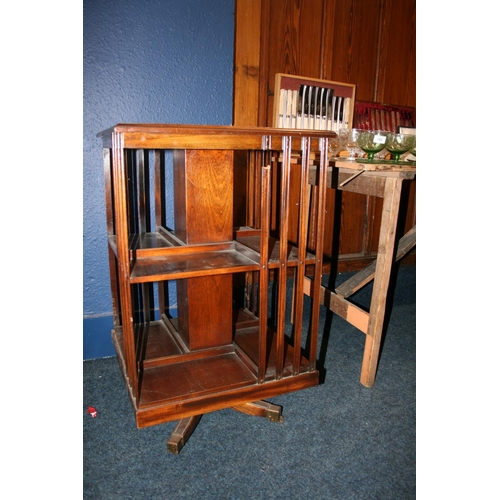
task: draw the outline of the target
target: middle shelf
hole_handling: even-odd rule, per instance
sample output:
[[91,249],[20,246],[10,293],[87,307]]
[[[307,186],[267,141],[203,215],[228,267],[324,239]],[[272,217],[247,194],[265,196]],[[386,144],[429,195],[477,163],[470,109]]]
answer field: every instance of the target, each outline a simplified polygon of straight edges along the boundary
[[[174,233],[163,228],[161,232],[138,234],[130,236],[130,280],[132,284],[189,278],[203,276],[258,271],[260,267],[260,252],[261,242],[260,231],[248,228],[236,231],[234,240],[220,243],[185,245],[173,245],[161,235],[168,233],[171,237],[171,242],[175,237]],[[276,238],[268,237],[268,262],[267,267],[271,269],[279,267],[280,261],[280,241]],[[289,244],[287,254],[287,267],[293,267],[299,265],[298,250],[296,246]],[[116,236],[110,236],[109,245],[117,256]],[[307,251],[305,265],[313,264],[315,260],[314,254]]]

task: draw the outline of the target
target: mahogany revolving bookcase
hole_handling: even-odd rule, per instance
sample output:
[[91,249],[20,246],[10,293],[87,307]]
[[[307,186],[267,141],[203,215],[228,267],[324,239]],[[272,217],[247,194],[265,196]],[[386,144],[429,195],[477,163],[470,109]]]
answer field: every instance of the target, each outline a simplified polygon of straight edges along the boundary
[[[103,142],[108,249],[114,326],[112,337],[139,428],[179,420],[166,448],[178,454],[204,413],[229,408],[281,422],[281,408],[266,399],[317,385],[320,377],[316,366],[323,246],[326,179],[329,141],[335,136],[334,132],[222,126],[147,124],[119,124],[98,134]],[[254,177],[248,179],[260,194],[258,206],[249,207],[256,214],[254,227],[235,227],[233,216],[234,192],[234,167],[239,162],[244,162]],[[290,171],[300,179],[299,199],[290,199]],[[313,163],[318,190],[311,198],[307,187]],[[298,212],[298,217],[290,217],[290,204]],[[309,239],[314,238],[313,252]]]

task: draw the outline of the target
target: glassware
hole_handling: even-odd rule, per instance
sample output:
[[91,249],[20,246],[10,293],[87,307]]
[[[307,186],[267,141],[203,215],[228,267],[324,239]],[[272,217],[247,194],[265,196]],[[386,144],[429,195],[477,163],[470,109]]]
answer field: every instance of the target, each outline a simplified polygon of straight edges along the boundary
[[375,153],[382,151],[386,146],[387,136],[390,132],[378,130],[363,130],[358,133],[357,142],[358,146],[365,152],[366,152],[368,157],[367,161],[373,161]]
[[412,135],[412,143],[407,155],[406,156],[405,160],[412,165],[416,165],[416,135]]
[[359,134],[363,130],[347,128],[339,129],[339,138],[341,149],[347,151],[349,156],[341,159],[346,160],[356,160],[356,153],[360,152],[357,140]]
[[409,151],[414,143],[414,136],[400,133],[396,133],[390,132],[387,136],[385,147],[392,155],[395,162],[399,162],[401,155]]
[[412,138],[412,144],[409,150],[409,151],[416,159],[416,135],[413,135]]
[[340,144],[340,139],[337,133],[335,136],[329,139],[329,149],[328,154],[329,158],[335,158],[341,150],[342,148]]

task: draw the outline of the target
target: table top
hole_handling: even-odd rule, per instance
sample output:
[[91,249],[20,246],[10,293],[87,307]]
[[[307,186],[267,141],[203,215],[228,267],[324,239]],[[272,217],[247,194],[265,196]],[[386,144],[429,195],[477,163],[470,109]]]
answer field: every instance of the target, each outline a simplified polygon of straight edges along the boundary
[[335,160],[335,167],[349,170],[358,171],[362,170],[367,171],[394,172],[407,172],[416,173],[416,162],[401,162],[395,163],[378,161],[373,163],[369,162],[360,162],[349,160],[344,160],[340,158]]

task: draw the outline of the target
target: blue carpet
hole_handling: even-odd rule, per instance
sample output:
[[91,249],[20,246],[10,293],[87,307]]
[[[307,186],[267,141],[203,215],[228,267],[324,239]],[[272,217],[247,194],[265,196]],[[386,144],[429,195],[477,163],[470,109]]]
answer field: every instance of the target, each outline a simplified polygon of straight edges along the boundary
[[[116,357],[84,361],[83,426],[84,450],[84,499],[179,499],[256,500],[278,497],[294,500],[342,500],[357,499],[409,500],[416,497],[416,267],[408,266],[398,270],[391,311],[374,388],[365,388],[359,381],[364,342],[364,335],[339,317],[333,316],[325,332],[326,310],[322,310],[320,343],[327,348],[324,357],[325,378],[319,386],[270,399],[283,407],[284,422],[275,423],[228,409],[204,415],[188,442],[178,455],[168,454],[166,444],[176,424],[172,422],[138,430]],[[353,297],[360,305],[367,304],[370,292],[370,285]],[[98,417],[94,419],[86,412],[89,404],[97,409]]]

